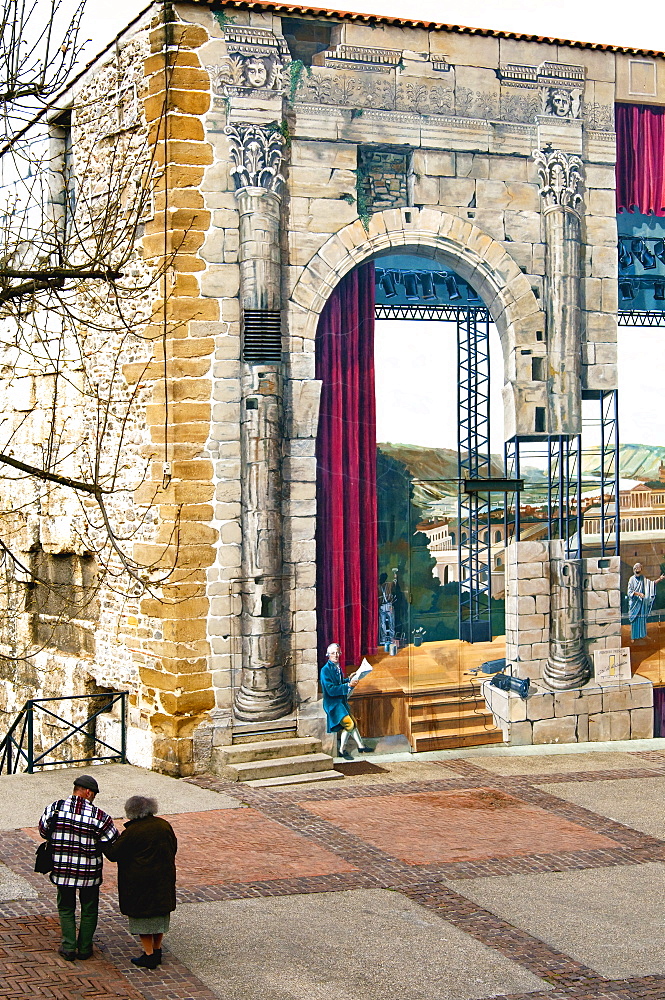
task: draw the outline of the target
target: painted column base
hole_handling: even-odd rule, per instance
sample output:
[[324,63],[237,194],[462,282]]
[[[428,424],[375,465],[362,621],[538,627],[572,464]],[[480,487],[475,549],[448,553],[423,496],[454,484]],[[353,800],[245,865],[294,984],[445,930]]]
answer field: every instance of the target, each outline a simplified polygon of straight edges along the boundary
[[563,691],[553,691],[534,684],[527,699],[522,699],[517,693],[502,691],[484,680],[482,690],[486,705],[493,715],[495,724],[502,729],[505,743],[512,746],[559,744],[653,738],[653,684],[646,678],[636,675],[629,681],[599,683],[593,680],[579,688]]

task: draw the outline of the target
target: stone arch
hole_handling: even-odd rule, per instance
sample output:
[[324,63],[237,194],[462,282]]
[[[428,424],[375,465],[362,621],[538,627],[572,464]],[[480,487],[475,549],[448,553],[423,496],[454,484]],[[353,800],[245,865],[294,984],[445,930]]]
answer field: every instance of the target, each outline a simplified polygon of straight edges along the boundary
[[[434,209],[402,208],[376,213],[370,219],[368,232],[359,219],[333,234],[313,256],[300,274],[288,301],[288,327],[293,347],[299,346],[305,356],[299,363],[297,349],[291,353],[292,378],[313,377],[314,341],[319,315],[332,291],[341,278],[356,266],[386,250],[411,250],[433,258],[450,267],[474,288],[487,307],[501,337],[504,360],[504,428],[506,437],[535,432],[535,406],[546,406],[546,383],[532,383],[531,351],[544,352],[545,315],[528,280],[505,247],[469,221]],[[301,415],[310,426],[313,413]],[[292,412],[295,423],[300,423],[298,412]],[[297,392],[292,401],[297,410]]]

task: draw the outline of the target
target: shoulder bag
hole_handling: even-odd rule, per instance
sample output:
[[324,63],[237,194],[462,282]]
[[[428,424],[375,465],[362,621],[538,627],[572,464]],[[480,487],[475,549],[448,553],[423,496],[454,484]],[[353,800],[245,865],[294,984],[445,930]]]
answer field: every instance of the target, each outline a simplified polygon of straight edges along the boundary
[[51,819],[49,826],[49,837],[41,842],[38,846],[36,850],[34,872],[46,874],[52,871],[53,867],[53,845],[51,839],[51,834],[57,817],[57,813],[64,803],[64,800],[59,800],[56,804],[56,809]]

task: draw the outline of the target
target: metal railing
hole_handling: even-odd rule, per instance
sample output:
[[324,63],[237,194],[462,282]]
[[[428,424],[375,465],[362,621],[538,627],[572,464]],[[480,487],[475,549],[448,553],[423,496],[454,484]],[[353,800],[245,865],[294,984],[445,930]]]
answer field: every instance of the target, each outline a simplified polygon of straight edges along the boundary
[[[31,699],[26,702],[0,743],[0,775],[21,772],[33,773],[36,768],[109,761],[126,763],[126,714],[127,692],[119,692]],[[97,735],[95,721],[102,713],[109,712],[118,702],[120,706],[120,747],[113,747]],[[54,703],[82,701],[91,699],[102,700],[101,706],[87,716],[83,722],[75,724],[48,706]],[[35,743],[35,713],[41,713],[45,722],[66,727],[67,733],[44,749],[43,744],[36,750]],[[54,751],[78,737],[91,741],[90,753],[82,757],[46,760]],[[98,749],[109,751],[106,755],[94,752]]]

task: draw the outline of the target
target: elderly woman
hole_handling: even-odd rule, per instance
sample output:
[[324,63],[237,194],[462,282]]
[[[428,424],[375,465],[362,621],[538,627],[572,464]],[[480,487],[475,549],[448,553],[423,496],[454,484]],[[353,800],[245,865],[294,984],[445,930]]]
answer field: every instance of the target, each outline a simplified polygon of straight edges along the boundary
[[171,825],[163,819],[156,816],[157,803],[154,799],[141,796],[132,796],[125,803],[125,811],[128,821],[122,834],[105,852],[108,859],[118,863],[118,890],[120,911],[129,917],[129,932],[139,935],[143,948],[143,954],[130,960],[137,966],[154,970],[162,961],[162,938],[169,928],[170,912],[176,908],[175,890],[177,841]]

